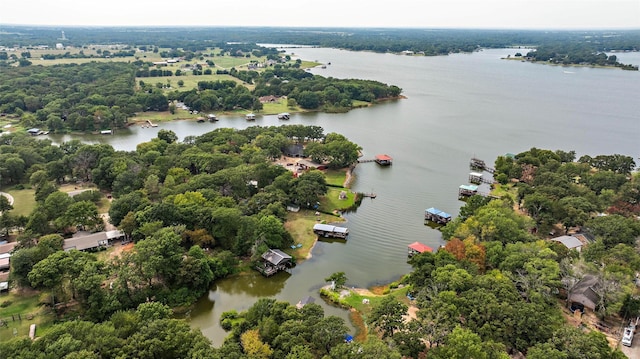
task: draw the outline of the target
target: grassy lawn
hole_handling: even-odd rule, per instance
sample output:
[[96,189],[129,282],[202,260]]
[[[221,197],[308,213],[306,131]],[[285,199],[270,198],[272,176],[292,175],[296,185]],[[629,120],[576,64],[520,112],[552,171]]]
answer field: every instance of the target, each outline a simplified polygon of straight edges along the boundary
[[286,112],[303,112],[304,110],[297,106],[292,108],[287,106],[287,100],[281,99],[280,101],[273,103],[263,103],[263,109],[258,113],[267,114],[276,114]]
[[[329,187],[327,193],[320,201],[320,210],[327,212],[331,212],[335,210],[343,210],[349,208],[353,206],[355,202],[355,194],[347,189],[343,188]],[[339,196],[342,191],[346,192],[346,199],[340,199]]]
[[27,295],[21,294],[10,293],[0,295],[0,303],[4,303],[11,302],[8,306],[0,308],[0,320],[4,321],[8,326],[0,325],[0,341],[6,341],[14,337],[14,332],[16,337],[27,337],[29,333],[29,328],[31,324],[36,324],[36,335],[42,335],[49,328],[53,325],[54,315],[46,308],[40,305],[41,301],[41,296],[46,301],[45,294],[41,295],[37,293]]
[[289,212],[285,223],[285,227],[292,236],[296,244],[301,243],[303,245],[299,248],[294,249],[288,248],[284,250],[284,251],[298,259],[303,259],[307,258],[311,250],[317,239],[317,235],[313,233],[313,225],[322,222],[335,222],[342,221],[342,219],[338,217],[321,213],[317,217],[314,212],[314,211],[301,209],[299,212]]
[[35,190],[31,189],[16,190],[14,189],[5,189],[6,192],[10,194],[14,197],[14,209],[12,212],[13,215],[21,215],[28,216],[32,212],[36,205],[35,196]]
[[497,185],[492,186],[491,195],[499,197],[508,196],[514,201],[516,201],[517,196],[517,192],[516,187],[508,184],[506,185],[497,184]]
[[328,185],[337,186],[342,187],[345,181],[346,177],[346,175],[345,170],[327,170],[325,173],[325,179]]

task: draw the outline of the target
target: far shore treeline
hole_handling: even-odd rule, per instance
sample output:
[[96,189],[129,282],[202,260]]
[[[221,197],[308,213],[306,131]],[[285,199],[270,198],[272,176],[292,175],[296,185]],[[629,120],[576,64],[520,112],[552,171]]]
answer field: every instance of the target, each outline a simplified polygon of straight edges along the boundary
[[19,116],[20,124],[26,128],[45,128],[54,132],[77,131],[94,131],[125,127],[132,116],[143,111],[176,111],[170,101],[179,101],[197,111],[221,112],[242,109],[249,111],[260,111],[263,106],[259,99],[263,96],[285,97],[288,106],[305,110],[346,111],[354,107],[354,100],[370,103],[383,99],[396,98],[402,93],[399,87],[369,80],[337,79],[314,75],[299,68],[276,65],[261,72],[245,70],[228,72],[233,76],[253,85],[253,90],[233,80],[213,81],[199,81],[195,89],[180,89],[166,91],[142,80],[135,84],[135,74],[138,69],[148,67],[149,63],[139,60],[132,63],[116,62],[74,64],[46,66],[9,67],[0,72],[0,113]]

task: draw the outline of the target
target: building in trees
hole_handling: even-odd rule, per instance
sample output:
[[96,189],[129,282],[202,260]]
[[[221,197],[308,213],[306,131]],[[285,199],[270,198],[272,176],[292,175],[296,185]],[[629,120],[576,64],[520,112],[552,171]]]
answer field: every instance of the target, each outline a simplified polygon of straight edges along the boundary
[[286,271],[293,266],[292,257],[278,249],[270,249],[262,254],[260,262],[256,265],[256,269],[265,276],[269,277],[269,276],[273,275],[282,270]]

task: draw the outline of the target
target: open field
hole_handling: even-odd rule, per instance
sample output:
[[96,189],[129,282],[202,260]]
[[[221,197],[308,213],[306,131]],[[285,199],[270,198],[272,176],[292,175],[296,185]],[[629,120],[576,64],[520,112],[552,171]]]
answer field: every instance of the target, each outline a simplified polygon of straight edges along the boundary
[[13,215],[20,215],[29,216],[31,212],[32,212],[36,205],[35,196],[35,190],[31,189],[15,190],[17,189],[7,189],[6,192],[10,194],[14,197],[14,208],[12,212]]
[[[219,75],[215,74],[209,75],[192,75],[189,71],[188,74],[184,74],[180,76],[152,77],[137,77],[135,81],[137,85],[141,80],[146,84],[154,85],[158,83],[165,85],[169,83],[171,88],[163,88],[164,92],[168,92],[177,90],[180,91],[187,91],[193,89],[197,89],[198,82],[203,81],[234,81],[239,84],[243,84],[242,81],[232,76],[224,74]],[[184,82],[183,86],[179,86],[177,82],[181,80]],[[250,89],[254,86],[251,85],[245,85]],[[175,73],[175,70],[170,70]]]

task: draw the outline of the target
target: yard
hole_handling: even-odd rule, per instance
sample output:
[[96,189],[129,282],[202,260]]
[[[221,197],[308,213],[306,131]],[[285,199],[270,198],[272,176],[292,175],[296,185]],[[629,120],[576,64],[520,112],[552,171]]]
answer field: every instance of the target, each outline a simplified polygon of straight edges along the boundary
[[15,337],[27,337],[29,333],[29,328],[31,324],[36,324],[36,334],[40,335],[53,325],[54,317],[53,313],[47,308],[40,304],[48,299],[48,294],[41,294],[37,292],[29,293],[19,293],[11,292],[4,294],[0,294],[0,334],[0,341],[6,341]]
[[7,189],[5,191],[14,197],[14,208],[11,213],[17,216],[21,215],[25,216],[29,216],[35,207],[36,206],[35,195],[35,190],[31,189]]
[[310,258],[312,249],[317,239],[317,235],[313,233],[313,228],[314,224],[322,222],[338,222],[343,220],[339,218],[331,215],[321,213],[317,215],[313,211],[301,209],[299,212],[289,212],[284,226],[294,239],[295,244],[302,244],[302,246],[294,249],[285,249],[286,252],[299,260]]

